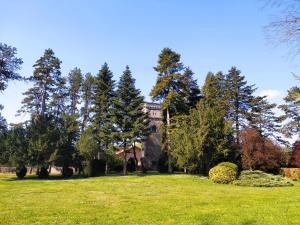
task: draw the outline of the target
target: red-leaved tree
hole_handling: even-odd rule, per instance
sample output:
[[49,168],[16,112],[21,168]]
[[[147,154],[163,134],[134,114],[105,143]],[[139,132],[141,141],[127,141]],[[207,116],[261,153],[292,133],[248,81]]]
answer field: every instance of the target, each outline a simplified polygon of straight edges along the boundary
[[276,144],[271,140],[262,136],[256,129],[250,128],[245,128],[241,133],[242,158],[242,165],[243,169],[250,170],[261,170],[266,172],[279,173],[280,169],[286,162],[287,158],[287,154],[280,146]]
[[293,146],[293,151],[291,155],[290,164],[293,167],[300,167],[300,141],[296,141]]

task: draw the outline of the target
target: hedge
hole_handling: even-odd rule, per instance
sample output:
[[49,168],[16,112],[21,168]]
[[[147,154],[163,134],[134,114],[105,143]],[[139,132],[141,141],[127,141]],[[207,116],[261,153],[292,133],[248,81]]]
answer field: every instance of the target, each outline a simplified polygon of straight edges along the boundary
[[282,170],[281,171],[284,176],[291,179],[295,181],[300,181],[300,168],[282,168]]

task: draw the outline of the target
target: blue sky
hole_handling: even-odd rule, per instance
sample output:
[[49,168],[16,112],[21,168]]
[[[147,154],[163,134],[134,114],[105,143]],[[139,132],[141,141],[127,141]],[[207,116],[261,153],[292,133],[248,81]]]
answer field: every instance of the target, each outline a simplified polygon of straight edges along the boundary
[[[0,41],[16,47],[18,51],[18,56],[23,58],[24,63],[20,72],[24,76],[30,76],[32,72],[32,65],[43,53],[45,48],[52,48],[62,61],[62,69],[63,75],[67,75],[70,70],[76,66],[82,69],[83,73],[89,72],[96,73],[104,62],[108,63],[117,81],[126,65],[129,65],[137,82],[136,85],[149,100],[149,93],[156,80],[156,74],[153,69],[156,64],[158,54],[162,48],[169,47],[181,54],[183,63],[194,71],[199,84],[201,86],[208,71],[216,72],[220,70],[226,71],[232,66],[238,67],[246,77],[249,83],[255,83],[258,87],[258,93],[270,94],[270,101],[279,102],[288,89],[297,83],[292,76],[292,72],[300,71],[296,59],[287,58],[288,51],[286,46],[273,47],[266,39],[263,27],[267,24],[275,13],[275,9],[262,8],[262,0],[200,0],[111,0],[107,1],[51,0],[46,1],[34,0],[1,0],[0,27]],[[22,93],[31,86],[22,82],[11,82],[8,89],[3,92],[0,97],[0,103],[4,105],[3,115],[9,123],[23,121],[27,116],[15,117],[15,113],[21,107]]]

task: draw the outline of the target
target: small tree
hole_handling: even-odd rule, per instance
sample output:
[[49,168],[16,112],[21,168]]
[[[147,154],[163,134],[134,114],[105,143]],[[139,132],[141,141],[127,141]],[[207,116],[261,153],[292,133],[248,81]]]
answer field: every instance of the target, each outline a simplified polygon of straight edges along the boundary
[[251,128],[246,128],[241,133],[242,158],[242,163],[243,169],[250,170],[261,170],[266,172],[270,172],[277,173],[279,172],[281,166],[285,164],[287,160],[287,155],[281,148],[281,147],[275,144],[269,139],[265,138],[255,129]]
[[300,141],[296,141],[293,146],[293,150],[291,155],[290,164],[290,165],[294,167],[298,167],[299,169],[300,165]]

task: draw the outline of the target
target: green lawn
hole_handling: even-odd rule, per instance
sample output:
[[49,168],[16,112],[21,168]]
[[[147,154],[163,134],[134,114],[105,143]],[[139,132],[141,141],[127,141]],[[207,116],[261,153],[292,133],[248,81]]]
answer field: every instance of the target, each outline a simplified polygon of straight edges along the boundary
[[231,185],[217,185],[202,177],[185,175],[179,175],[117,176],[99,177],[95,178],[62,180],[62,179],[41,180],[33,179],[17,180],[11,175],[0,175],[0,224],[6,225],[13,224],[110,224],[120,224],[124,225],[131,224],[225,224],[248,224],[259,224],[263,225],[272,224],[285,225],[300,224],[300,183],[295,183],[295,187],[273,188],[257,188],[239,187]]

